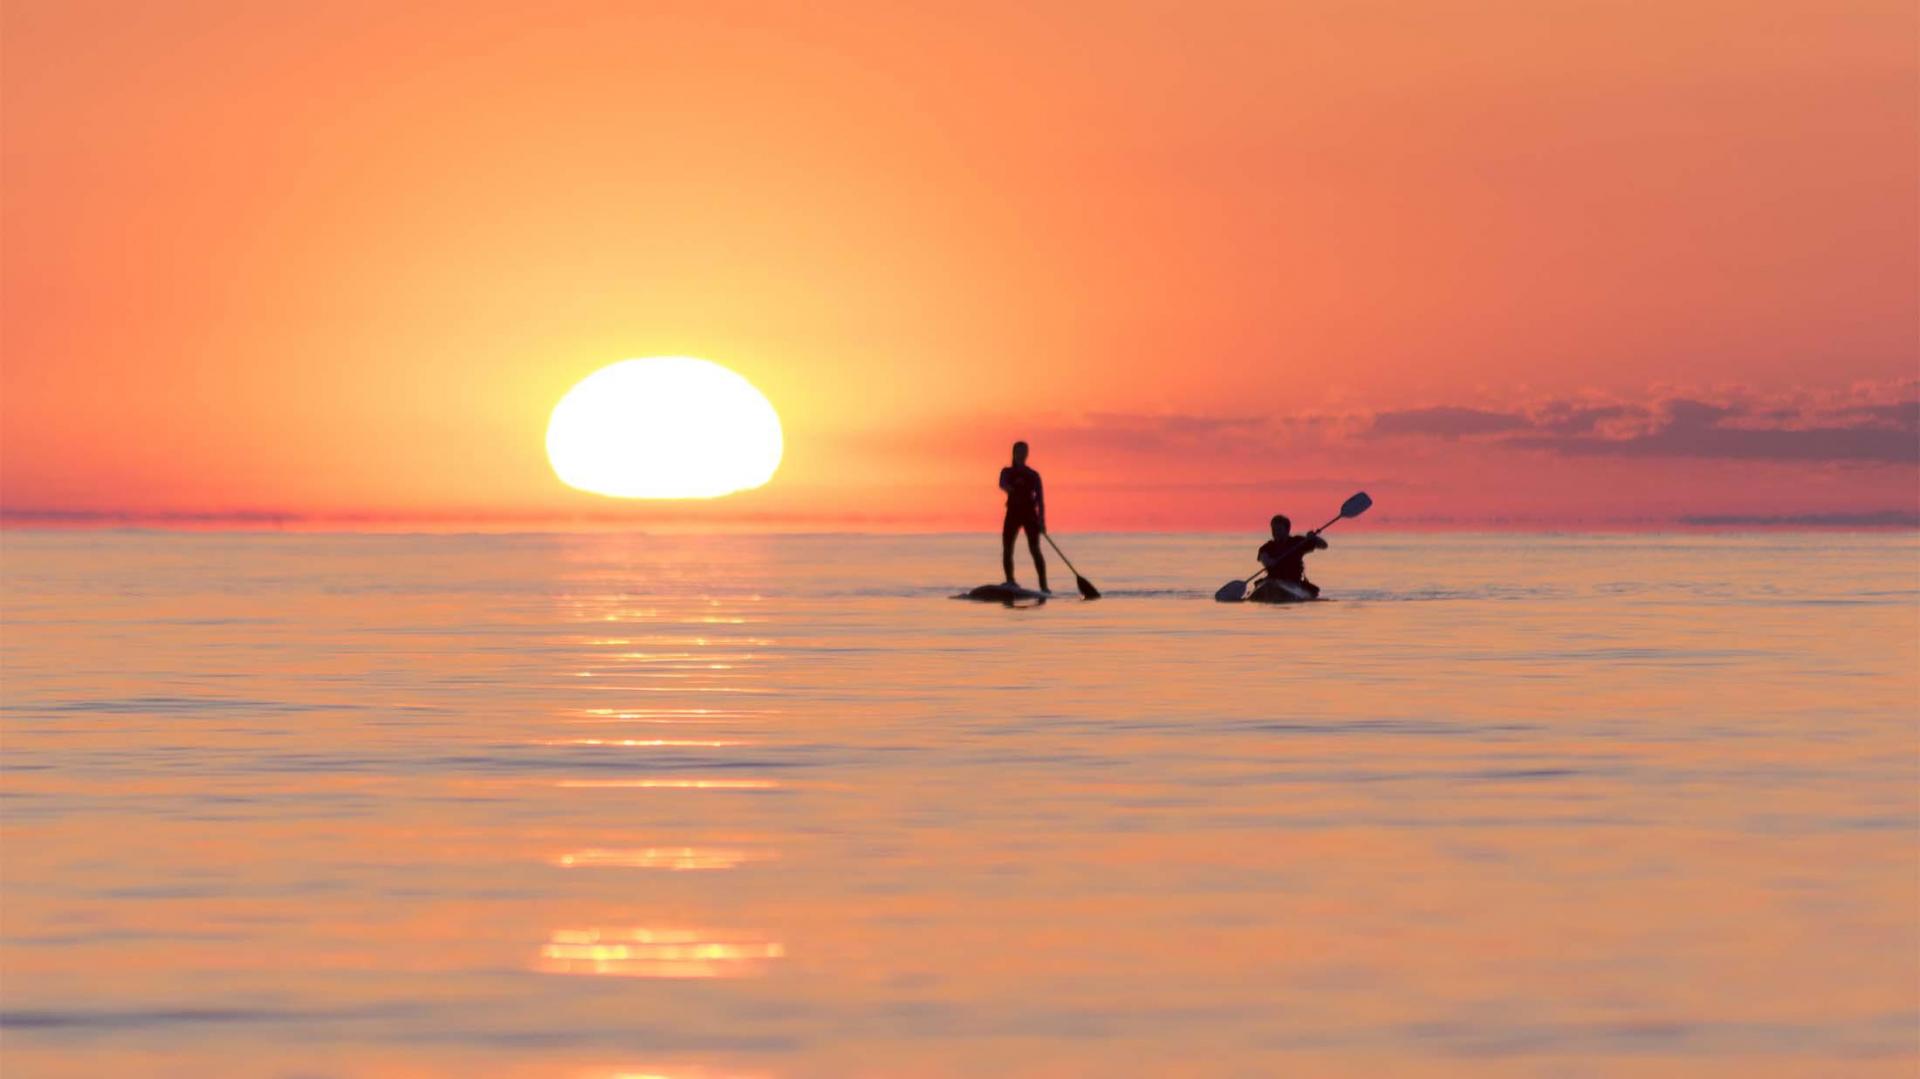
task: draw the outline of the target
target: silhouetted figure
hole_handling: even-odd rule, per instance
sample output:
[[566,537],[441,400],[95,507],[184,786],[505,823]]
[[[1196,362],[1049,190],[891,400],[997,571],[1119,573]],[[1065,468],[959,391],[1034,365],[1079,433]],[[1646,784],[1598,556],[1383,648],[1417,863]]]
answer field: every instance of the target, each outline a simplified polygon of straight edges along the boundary
[[1040,591],[1048,591],[1046,567],[1040,548],[1040,536],[1046,531],[1042,482],[1038,472],[1027,466],[1028,446],[1024,441],[1017,441],[1012,448],[1012,464],[1000,471],[999,487],[1008,494],[1002,532],[1003,566],[1006,584],[1016,584],[1013,566],[1013,542],[1017,533],[1025,528],[1029,550],[1037,571]]
[[1258,559],[1267,570],[1268,578],[1254,592],[1256,598],[1269,588],[1272,581],[1284,581],[1298,584],[1317,597],[1321,590],[1304,576],[1304,556],[1312,551],[1326,549],[1328,545],[1316,532],[1297,536],[1291,534],[1291,520],[1283,515],[1276,515],[1270,520],[1273,539],[1259,547]]

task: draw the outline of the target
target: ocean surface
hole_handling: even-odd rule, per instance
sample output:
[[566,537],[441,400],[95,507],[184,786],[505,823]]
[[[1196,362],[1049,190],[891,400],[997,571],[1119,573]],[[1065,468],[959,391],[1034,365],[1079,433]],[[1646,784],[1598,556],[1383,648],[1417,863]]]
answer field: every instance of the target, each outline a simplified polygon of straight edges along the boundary
[[1912,1075],[1920,1064],[1920,536],[1897,534],[1499,536],[1382,534],[1357,521],[1308,565],[1333,602],[1291,607],[1214,604],[1213,589],[1248,570],[1260,536],[1062,536],[1063,546],[1106,598],[1064,597],[1028,610],[948,598],[998,575],[997,537],[386,536],[7,532],[0,540],[5,589],[0,741],[0,1070],[7,1076],[337,1076]]

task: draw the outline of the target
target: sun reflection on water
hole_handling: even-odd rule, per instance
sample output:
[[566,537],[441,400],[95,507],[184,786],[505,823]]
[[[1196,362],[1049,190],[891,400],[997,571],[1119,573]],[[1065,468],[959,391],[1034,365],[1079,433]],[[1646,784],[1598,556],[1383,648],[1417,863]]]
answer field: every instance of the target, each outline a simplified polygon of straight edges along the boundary
[[785,957],[785,945],[761,931],[663,928],[589,928],[553,930],[547,943],[540,950],[536,968],[542,972],[571,975],[658,978],[732,978],[761,976],[770,962]]
[[572,738],[541,740],[538,744],[552,746],[660,747],[686,747],[713,748],[747,746],[755,743],[746,740],[658,739],[624,739]]
[[562,788],[707,789],[722,790],[758,790],[775,789],[784,785],[778,781],[762,779],[649,779],[573,779],[557,781],[555,785]]
[[690,1070],[676,1067],[670,1070],[661,1070],[650,1068],[643,1070],[620,1069],[609,1073],[597,1071],[583,1074],[578,1079],[765,1079],[767,1072],[712,1071],[701,1068]]
[[[702,685],[645,685],[623,681],[616,684],[598,684],[591,688],[603,691],[659,693],[675,693],[690,692],[723,694],[750,694],[754,695],[771,694],[774,690],[762,687]],[[672,675],[656,672],[631,672],[642,673],[648,678],[673,681],[692,677],[686,674]],[[593,672],[577,672],[572,677],[585,678],[601,677]],[[612,672],[615,677],[630,672]]]
[[[777,643],[739,628],[765,620],[728,599],[644,609],[628,597],[609,595],[572,600],[573,615],[592,627],[575,636],[555,669],[570,693],[607,700],[614,693],[628,698],[608,706],[567,708],[549,715],[550,724],[630,724],[629,729],[603,728],[590,737],[567,737],[564,731],[546,731],[538,744],[577,749],[571,756],[604,764],[642,759],[632,751],[685,749],[723,751],[700,754],[706,775],[561,775],[541,780],[558,789],[753,792],[787,788],[783,780],[725,774],[748,763],[724,750],[769,744],[780,708],[730,708],[729,703],[780,692],[764,680],[762,668]],[[785,945],[761,931],[676,927],[554,929],[535,960],[536,970],[554,974],[665,979],[738,978],[762,976],[771,962],[785,957]],[[702,845],[689,833],[677,799],[664,799],[657,820],[644,817],[651,802],[634,802],[621,832],[659,841],[657,845],[618,846],[621,831],[573,837],[546,849],[546,861],[559,871],[638,870],[672,873],[714,873],[778,858],[774,851],[718,835],[718,845]],[[617,875],[586,874],[581,886],[631,887]],[[659,729],[675,725],[700,725],[685,732]],[[649,737],[655,733],[693,737]]]
[[772,853],[726,848],[682,846],[663,846],[639,848],[588,848],[567,852],[554,858],[552,864],[565,868],[635,868],[691,871],[732,869],[746,862],[771,860]]
[[578,716],[564,721],[575,723],[708,724],[744,721],[750,718],[777,715],[778,711],[773,709],[627,707],[621,708],[594,707],[579,709]]
[[609,1073],[595,1071],[581,1075],[578,1079],[764,1079],[769,1074],[764,1072],[712,1071],[702,1069],[688,1070],[680,1068],[669,1070],[649,1069],[643,1070],[619,1070]]

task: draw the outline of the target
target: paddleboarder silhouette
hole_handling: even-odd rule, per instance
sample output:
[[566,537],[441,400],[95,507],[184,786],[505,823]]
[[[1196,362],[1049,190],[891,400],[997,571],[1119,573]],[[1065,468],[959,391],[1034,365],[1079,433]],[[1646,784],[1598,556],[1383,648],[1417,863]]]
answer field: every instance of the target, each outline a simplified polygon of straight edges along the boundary
[[1013,566],[1013,545],[1016,534],[1024,529],[1042,593],[1048,591],[1046,565],[1040,549],[1040,538],[1046,531],[1043,487],[1040,474],[1026,464],[1029,448],[1025,441],[1016,441],[1012,448],[1012,464],[999,472],[999,487],[1008,494],[1002,532],[1003,568],[1007,585],[1016,584]]

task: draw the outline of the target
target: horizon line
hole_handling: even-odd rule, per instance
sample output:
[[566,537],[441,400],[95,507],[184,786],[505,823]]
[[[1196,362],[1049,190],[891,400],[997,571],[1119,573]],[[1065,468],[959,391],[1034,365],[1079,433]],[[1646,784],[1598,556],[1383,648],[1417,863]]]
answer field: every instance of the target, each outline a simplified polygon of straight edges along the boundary
[[[356,534],[550,534],[622,532],[673,534],[973,534],[988,526],[939,518],[846,516],[834,518],[775,514],[681,522],[638,519],[615,514],[487,513],[310,513],[268,510],[173,510],[61,509],[0,507],[0,529],[27,531],[278,532]],[[1419,532],[1470,531],[1528,533],[1573,532],[1851,530],[1920,531],[1920,509],[1865,509],[1775,514],[1757,513],[1710,513],[1663,516],[1549,519],[1505,516],[1465,517],[1376,515],[1371,523],[1376,531]],[[1072,530],[1079,534],[1241,534],[1259,528],[1205,525],[1175,529],[1145,525],[1110,525]]]

